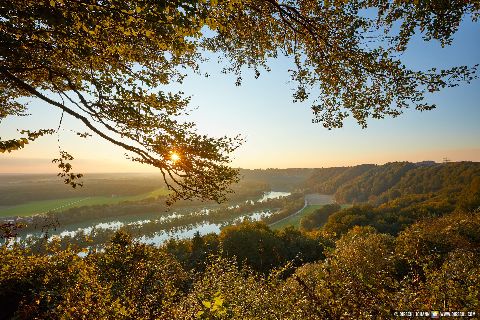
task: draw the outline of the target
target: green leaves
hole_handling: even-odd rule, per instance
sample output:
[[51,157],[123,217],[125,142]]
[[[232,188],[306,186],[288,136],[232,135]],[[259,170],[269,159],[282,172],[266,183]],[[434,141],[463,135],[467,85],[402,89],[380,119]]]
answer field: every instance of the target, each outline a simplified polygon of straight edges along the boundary
[[[457,67],[446,70],[417,71],[406,68],[398,57],[405,49],[418,26],[427,40],[436,39],[448,45],[462,18],[470,14],[477,16],[480,9],[473,1],[458,1],[440,5],[435,2],[339,0],[324,1],[182,0],[141,3],[128,0],[110,2],[98,1],[83,2],[58,0],[44,1],[25,0],[12,2],[0,12],[0,24],[2,48],[0,59],[0,118],[24,114],[27,101],[33,98],[42,100],[76,119],[96,135],[124,149],[132,160],[159,168],[172,193],[169,203],[182,199],[198,198],[222,202],[230,191],[229,185],[237,181],[239,172],[229,167],[230,154],[244,142],[240,137],[210,138],[196,132],[194,124],[184,120],[189,111],[189,98],[182,93],[164,92],[169,84],[182,83],[186,68],[199,74],[205,51],[211,51],[223,54],[225,65],[224,72],[235,74],[239,86],[244,78],[242,71],[244,66],[252,68],[257,79],[263,70],[269,71],[268,61],[282,54],[291,58],[296,68],[290,71],[297,88],[292,99],[304,102],[312,97],[313,120],[330,129],[341,127],[347,117],[352,116],[363,127],[367,127],[368,120],[400,115],[406,108],[413,107],[419,110],[429,110],[436,107],[424,99],[427,94],[474,80],[477,75],[476,67]],[[27,144],[27,140],[17,139],[0,142],[0,152],[18,150]],[[169,155],[173,150],[182,153],[182,161],[170,162]],[[377,17],[368,17],[362,12],[377,8]],[[397,34],[391,30],[399,23],[401,27]],[[206,28],[212,31],[207,37],[202,32]],[[68,184],[75,179],[69,176]]]
[[[295,70],[290,70],[292,79],[297,87],[293,96],[294,101],[305,101],[311,97],[314,121],[329,129],[342,127],[345,119],[351,115],[365,129],[370,118],[381,119],[388,116],[395,117],[400,115],[404,109],[411,107],[421,110],[434,109],[434,105],[424,100],[427,94],[448,86],[455,86],[461,83],[468,83],[477,76],[476,67],[458,67],[447,70],[416,71],[408,69],[398,57],[406,48],[419,24],[426,40],[438,39],[444,44],[449,44],[462,18],[479,11],[479,7],[468,1],[438,5],[432,2],[427,4],[408,1],[290,1],[286,2],[268,1],[250,1],[244,3],[244,10],[233,11],[230,15],[215,14],[217,36],[204,42],[208,50],[221,51],[230,65],[226,70],[233,72],[241,79],[242,67],[247,66],[253,69],[264,68],[268,70],[267,61],[281,53],[291,58],[296,66]],[[371,17],[362,14],[363,10],[378,11],[378,16]],[[399,32],[393,31],[397,24],[401,25]]]
[[[6,50],[2,51],[0,70],[0,102],[6,106],[0,113],[0,117],[21,114],[23,102],[34,97],[62,110],[64,114],[77,119],[94,134],[124,149],[130,159],[156,167],[161,171],[168,186],[173,191],[169,203],[179,199],[199,198],[221,202],[229,191],[228,186],[237,180],[238,171],[228,167],[230,153],[242,143],[240,138],[225,138],[213,139],[197,133],[194,124],[180,119],[188,113],[189,98],[182,93],[158,92],[158,87],[183,80],[182,68],[197,69],[200,56],[197,49],[201,28],[205,25],[206,9],[194,1],[181,1],[150,3],[119,1],[113,3],[93,2],[87,3],[55,0],[15,2],[1,12],[0,29]],[[65,183],[74,187],[82,184],[77,182],[81,175],[73,174],[66,154],[61,151],[61,156],[53,161],[58,164]],[[2,142],[0,151],[11,151],[24,147],[29,141],[20,139]],[[182,153],[182,160],[174,163],[169,162],[169,153],[174,150]],[[28,139],[39,137],[30,134]],[[77,134],[83,138],[87,134]]]
[[[395,310],[432,310],[446,308],[450,310],[468,311],[477,310],[480,305],[479,214],[453,214],[417,223],[396,237],[379,233],[370,227],[355,227],[338,240],[327,256],[299,267],[290,262],[266,275],[244,268],[230,259],[212,255],[205,264],[205,269],[194,272],[186,272],[177,260],[168,253],[168,244],[160,248],[139,243],[123,231],[117,231],[101,252],[92,250],[82,259],[78,255],[82,250],[73,246],[61,250],[55,241],[45,243],[44,251],[33,250],[17,244],[0,246],[0,307],[6,318],[25,317],[43,319],[76,318],[119,319],[326,319],[353,318],[357,319],[390,318]],[[194,241],[207,243],[208,235],[191,240],[183,240],[182,244],[188,247],[194,246]]]
[[195,317],[198,319],[223,319],[227,313],[227,309],[224,305],[224,300],[220,292],[216,292],[212,300],[210,301],[206,300],[202,301],[202,306],[203,304],[204,309],[197,312]]

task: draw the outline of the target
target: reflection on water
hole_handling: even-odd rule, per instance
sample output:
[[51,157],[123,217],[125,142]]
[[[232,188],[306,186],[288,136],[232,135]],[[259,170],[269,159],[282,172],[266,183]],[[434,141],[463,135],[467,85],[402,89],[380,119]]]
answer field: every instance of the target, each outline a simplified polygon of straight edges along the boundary
[[232,225],[240,223],[245,220],[258,221],[273,214],[269,211],[262,211],[243,215],[231,221],[224,224],[216,224],[205,222],[200,224],[192,225],[185,226],[181,228],[175,228],[170,231],[161,231],[156,233],[152,236],[143,236],[137,239],[138,240],[143,243],[150,244],[159,245],[166,241],[166,240],[174,238],[179,239],[183,239],[192,238],[197,232],[201,235],[205,235],[211,233],[220,234],[221,228],[228,225]]
[[[161,231],[156,233],[152,236],[143,236],[137,239],[143,243],[159,245],[171,238],[183,239],[192,238],[197,232],[201,235],[205,235],[211,233],[220,233],[222,227],[227,225],[238,224],[245,220],[258,221],[272,215],[272,213],[268,210],[266,211],[256,212],[243,215],[223,225],[206,222],[194,225],[188,225],[181,228],[176,228],[167,232],[168,231]],[[287,192],[272,191],[264,193],[261,198],[256,201],[263,202],[269,199],[274,199],[288,196],[292,193]],[[210,209],[202,209],[198,213],[208,215]],[[239,204],[234,206],[230,206],[229,208],[238,208]],[[246,202],[255,203],[251,199]]]
[[[95,229],[113,230],[117,230],[126,225],[122,222],[118,221],[112,221],[110,222],[105,222],[96,224],[96,225],[84,228],[78,228],[77,230],[71,231],[66,230],[62,232],[58,235],[55,235],[49,238],[50,242],[53,238],[57,237],[61,238],[66,236],[73,237],[80,233],[89,234]],[[142,221],[136,221],[138,222],[133,222],[135,223],[139,223]]]
[[[197,232],[201,235],[205,235],[211,233],[220,233],[222,227],[227,225],[238,224],[245,220],[258,221],[274,214],[268,210],[266,211],[256,212],[243,215],[232,220],[233,221],[228,222],[223,225],[206,222],[199,224],[186,226],[168,231],[161,231],[156,233],[152,236],[141,236],[138,240],[143,243],[159,245],[171,238],[183,239],[192,238]],[[289,196],[290,192],[271,191],[265,193],[261,198],[256,201],[263,202],[272,199]],[[210,209],[200,209],[200,214],[208,215]],[[229,209],[238,208],[239,204],[234,206],[230,206]],[[255,204],[252,200],[245,201],[248,203]]]
[[128,223],[128,225],[131,225],[140,226],[147,223],[149,223],[153,220],[146,219],[148,220],[133,221],[135,222]]
[[[74,230],[65,230],[56,235],[52,235],[49,239],[49,241],[59,237],[62,238],[67,236],[72,238],[81,233],[86,234],[91,234],[93,230],[118,230],[124,226],[141,226],[145,224],[153,222],[160,223],[174,220],[180,218],[184,216],[183,214],[178,214],[175,212],[167,216],[163,216],[158,219],[150,220],[151,219],[146,219],[129,222],[115,221],[104,222],[98,223],[94,225],[86,227],[80,227]],[[28,233],[27,237],[32,235]]]
[[257,201],[259,202],[263,202],[269,199],[275,199],[288,196],[292,193],[288,192],[283,192],[275,191],[265,192],[262,198]]
[[[259,221],[273,214],[267,210],[265,211],[255,212],[246,214],[221,224],[216,224],[206,221],[202,223],[175,228],[167,231],[163,230],[155,233],[151,236],[143,236],[137,239],[143,243],[159,245],[170,238],[177,238],[181,239],[192,238],[197,231],[201,235],[212,233],[220,233],[220,229],[224,226],[228,225],[237,224],[247,219],[251,221]],[[62,230],[58,230],[57,233],[50,236],[49,241],[53,240],[54,238],[73,237],[83,234],[90,234],[95,230],[117,230],[125,226],[133,226],[140,227],[145,224],[154,223],[160,224],[172,221],[189,215],[204,216],[207,221],[211,209],[203,208],[190,213],[185,214],[181,214],[174,212],[172,214],[156,218],[136,220],[131,219],[121,221],[117,220],[100,222],[92,225],[85,223]],[[289,192],[270,191],[265,193],[256,202],[263,202],[272,199],[289,196]],[[15,240],[25,239],[37,235],[35,234],[28,234],[20,238]],[[234,205],[229,207],[230,209],[239,207],[239,205]],[[251,199],[246,201],[255,204]]]
[[192,238],[197,232],[201,235],[205,235],[211,233],[220,233],[220,229],[221,225],[217,224],[205,223],[201,223],[203,224],[191,225],[181,228],[176,228],[168,232],[164,231],[160,231],[149,237],[143,236],[137,239],[138,240],[143,243],[150,244],[159,245],[169,239],[174,238],[181,239]]
[[234,220],[233,221],[234,225],[236,223],[239,223],[245,220],[256,221],[263,219],[272,215],[272,212],[271,212],[267,210],[267,211],[256,212],[249,214],[244,215],[239,217]]

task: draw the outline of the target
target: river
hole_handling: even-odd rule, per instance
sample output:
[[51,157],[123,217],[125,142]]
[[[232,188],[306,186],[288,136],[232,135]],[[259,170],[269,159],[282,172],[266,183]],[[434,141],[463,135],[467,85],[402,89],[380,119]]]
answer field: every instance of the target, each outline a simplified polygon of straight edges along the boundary
[[[196,224],[189,224],[167,230],[163,230],[156,232],[152,235],[146,236],[145,235],[137,237],[140,242],[159,245],[168,239],[173,238],[183,239],[193,237],[197,231],[201,236],[210,233],[220,233],[221,228],[227,225],[236,224],[246,219],[253,221],[258,221],[273,214],[269,211],[251,212],[221,224],[217,224],[208,222],[208,217],[209,209],[205,208],[199,208],[193,213],[197,215],[205,215],[205,222]],[[120,218],[114,218],[95,223],[89,222],[81,223],[66,227],[50,231],[50,235],[49,239],[51,240],[55,237],[74,237],[79,234],[89,234],[95,230],[117,230],[126,226],[139,226],[150,223],[162,223],[180,219],[185,215],[173,211],[171,214],[159,217],[156,215],[137,217],[139,216],[129,216]],[[290,192],[270,191],[263,194],[256,202],[263,202],[272,199],[289,196]],[[18,238],[18,241],[34,236],[41,236],[40,232],[33,234],[28,234]],[[245,202],[254,202],[252,199]]]

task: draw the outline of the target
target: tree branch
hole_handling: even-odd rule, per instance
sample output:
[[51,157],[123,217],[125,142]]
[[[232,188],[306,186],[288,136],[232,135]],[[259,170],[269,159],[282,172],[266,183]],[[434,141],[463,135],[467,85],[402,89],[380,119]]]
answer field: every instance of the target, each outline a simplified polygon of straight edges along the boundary
[[59,108],[68,114],[76,118],[81,121],[91,130],[106,140],[129,151],[133,152],[139,155],[144,159],[153,161],[157,160],[144,151],[138,148],[124,143],[114,139],[111,137],[100,131],[94,126],[90,122],[87,118],[81,115],[62,104],[49,98],[35,89],[35,88],[30,85],[17,77],[13,74],[9,72],[7,68],[0,66],[0,73],[4,75],[8,79],[20,88],[24,90],[50,104]]

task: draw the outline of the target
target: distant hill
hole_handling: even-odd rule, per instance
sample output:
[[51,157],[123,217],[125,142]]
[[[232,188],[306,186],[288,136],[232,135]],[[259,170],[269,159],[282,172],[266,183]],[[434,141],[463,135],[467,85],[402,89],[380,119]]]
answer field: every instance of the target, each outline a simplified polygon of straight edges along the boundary
[[428,163],[423,162],[418,164],[407,162],[394,162],[381,165],[368,164],[350,167],[315,169],[312,174],[302,186],[309,192],[333,194],[338,203],[356,203],[369,202],[375,204],[385,203],[402,196],[424,194],[460,194],[466,189],[475,188],[476,182],[480,177],[480,162],[454,162],[442,164]]

